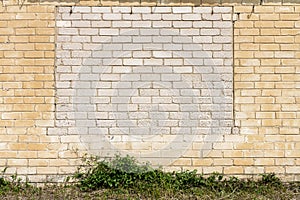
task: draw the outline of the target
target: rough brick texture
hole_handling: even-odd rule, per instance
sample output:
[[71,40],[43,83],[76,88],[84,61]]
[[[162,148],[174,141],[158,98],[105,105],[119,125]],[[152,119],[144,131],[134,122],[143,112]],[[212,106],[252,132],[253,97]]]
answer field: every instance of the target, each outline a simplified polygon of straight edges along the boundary
[[[167,170],[196,169],[200,172],[207,173],[217,171],[232,175],[248,176],[259,173],[274,172],[281,175],[287,180],[300,180],[299,89],[299,26],[300,5],[281,6],[295,1],[264,1],[262,6],[237,5],[241,3],[247,4],[251,1],[196,1],[164,1],[164,7],[136,7],[140,5],[160,5],[154,1],[127,2],[111,1],[82,1],[78,4],[95,7],[81,7],[81,13],[73,7],[73,14],[63,12],[70,12],[70,7],[59,7],[57,16],[59,20],[55,23],[55,5],[74,4],[66,2],[55,3],[47,2],[18,5],[16,1],[2,1],[0,7],[0,94],[0,167],[9,167],[5,173],[26,176],[33,182],[62,180],[66,174],[72,173],[78,164],[81,156],[86,150],[94,149],[99,153],[99,146],[93,144],[94,137],[78,137],[78,130],[94,135],[100,132],[107,136],[109,131],[115,135],[112,139],[119,149],[138,150],[143,153],[158,150],[166,148],[165,143],[170,143],[172,138],[166,135],[154,135],[157,142],[147,143],[148,138],[142,135],[145,142],[133,143],[132,138],[118,137],[117,129],[112,128],[115,123],[111,118],[118,118],[124,134],[130,131],[141,131],[131,126],[133,119],[136,127],[141,124],[145,127],[159,127],[159,131],[165,131],[164,127],[173,127],[172,132],[183,133],[175,141],[194,141],[185,150],[180,159],[172,159],[172,165],[168,165]],[[207,99],[214,100],[212,105],[222,105],[224,98],[218,99],[213,97],[219,90],[230,89],[222,96],[230,98],[226,105],[231,105],[231,93],[233,88],[233,118],[228,117],[230,123],[226,124],[223,115],[221,120],[215,120],[225,128],[232,128],[231,134],[225,131],[205,137],[186,137],[192,128],[197,131],[207,124],[201,124],[206,108],[213,118],[219,116],[209,107],[205,107]],[[222,73],[230,76],[221,76],[222,81],[226,80],[231,84],[232,68],[231,61],[234,65],[234,86],[217,84],[214,88],[209,84],[218,81]],[[179,151],[172,155],[170,150],[157,155],[156,158],[166,157],[175,158]],[[143,83],[159,81],[165,83],[161,89],[157,85],[143,84],[143,89],[138,80]],[[214,3],[217,7],[187,7],[202,3]],[[231,38],[228,31],[233,29],[234,58],[232,59]],[[233,5],[233,10],[224,11],[220,4]],[[155,115],[157,110],[167,114],[171,120],[166,121],[166,116]],[[100,7],[104,5],[125,5],[128,7]],[[185,3],[184,8],[168,7]],[[128,102],[128,93],[131,93],[130,106],[123,102]],[[73,98],[75,88],[77,93],[82,98]],[[208,52],[205,57],[210,59],[201,58],[203,51]],[[174,142],[170,148],[178,148],[178,144]],[[150,114],[155,116],[152,121],[142,119],[149,119]],[[201,72],[197,66],[207,67]],[[208,124],[212,127],[220,127],[215,124]],[[72,113],[75,103],[77,111]],[[106,105],[120,105],[113,108]],[[112,84],[121,80],[122,84]],[[98,66],[107,66],[104,70]],[[67,118],[76,120],[64,120],[67,114]],[[86,106],[90,103],[97,106]],[[128,5],[136,5],[132,9]],[[128,52],[123,52],[125,46]],[[195,123],[200,125],[195,129]],[[189,82],[193,84],[193,90]]]
[[[231,20],[232,8],[228,7],[213,8],[209,7],[194,8],[190,7],[166,7],[162,10],[155,7],[100,7],[75,7],[71,16],[69,7],[59,7],[57,15],[57,39],[56,60],[57,64],[56,83],[58,102],[56,108],[56,126],[69,135],[76,134],[76,129],[83,143],[87,145],[89,151],[104,156],[113,155],[120,152],[133,153],[140,158],[151,159],[158,162],[153,164],[163,165],[181,156],[194,141],[206,143],[213,137],[217,140],[223,141],[223,135],[231,134],[233,113],[233,93],[232,89],[233,71],[232,28],[233,24]],[[200,149],[194,149],[194,154],[202,155]]]

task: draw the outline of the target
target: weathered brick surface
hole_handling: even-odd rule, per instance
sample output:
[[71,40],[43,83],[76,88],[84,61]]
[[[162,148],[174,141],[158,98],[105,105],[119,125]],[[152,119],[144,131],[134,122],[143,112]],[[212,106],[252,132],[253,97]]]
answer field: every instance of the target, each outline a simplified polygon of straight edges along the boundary
[[[70,16],[70,7],[59,7],[60,11],[57,15],[59,19],[55,24],[55,5],[70,5],[75,3],[59,2],[26,3],[21,6],[15,1],[2,1],[0,7],[0,112],[0,165],[8,168],[6,173],[25,175],[33,182],[61,180],[60,174],[67,174],[73,171],[86,147],[99,151],[99,146],[91,142],[96,138],[86,136],[83,141],[91,146],[81,146],[82,138],[78,137],[78,130],[95,135],[100,132],[105,135],[114,134],[113,140],[119,149],[138,150],[140,154],[155,151],[160,153],[150,155],[156,158],[169,157],[173,164],[166,167],[166,170],[195,169],[207,174],[215,171],[239,175],[249,175],[270,172],[275,172],[284,176],[285,180],[299,180],[300,151],[299,122],[299,34],[299,17],[300,7],[296,5],[282,6],[286,4],[299,3],[294,1],[268,0],[263,1],[263,6],[251,6],[260,2],[236,0],[202,1],[206,5],[233,5],[234,14],[229,7],[187,7],[191,5],[198,5],[202,2],[197,1],[165,1],[163,7],[135,7],[133,14],[129,5],[155,6],[160,4],[154,1],[82,1],[77,3],[91,7],[74,7]],[[210,89],[209,83],[220,80],[214,75],[223,73],[231,76],[232,48],[232,39],[234,43],[234,87],[224,84],[230,89],[223,94],[230,97],[230,93],[234,88],[234,116],[218,121],[221,127],[233,127],[232,134],[222,131],[220,135],[202,136],[209,135],[211,129],[205,126],[218,126],[201,119],[214,113],[215,107],[207,106],[212,103],[205,97],[219,93],[220,85]],[[158,104],[156,110],[169,113],[170,120],[157,120],[156,126],[164,134],[143,142],[121,135],[129,131],[136,132],[145,131],[139,127],[149,125],[149,121],[140,119],[150,114],[148,105]],[[165,147],[173,139],[169,132],[185,134],[168,148],[173,148],[182,145],[186,149],[181,158],[175,159],[179,156]],[[74,106],[65,106],[71,102],[89,102],[96,106],[77,106],[76,117],[72,113]],[[123,105],[131,88],[139,88],[139,93],[133,92],[130,106]],[[152,88],[144,83],[162,81],[165,88]],[[192,98],[188,96],[191,90],[190,85],[181,84],[181,80],[189,80],[194,86]],[[74,88],[83,96],[79,98],[71,98],[74,94]],[[117,126],[123,128],[112,128],[116,125],[115,116],[121,121]],[[123,119],[135,119],[134,125]],[[222,80],[233,81],[227,76],[222,76]],[[119,106],[112,111],[108,104]],[[200,136],[184,138],[190,133]],[[126,7],[99,7],[104,6],[121,5]],[[203,66],[195,73],[194,68],[199,65]],[[181,141],[193,141],[190,146]],[[181,8],[171,7],[180,4],[185,6]],[[96,66],[101,65],[108,67],[104,70]],[[189,103],[195,96],[200,96],[193,102]],[[96,89],[96,95],[91,98],[94,92],[91,88]],[[103,154],[111,153],[104,148]],[[196,113],[194,105],[201,111]],[[61,51],[55,51],[55,44]],[[75,125],[83,126],[79,130]],[[169,88],[174,88],[171,95]],[[201,85],[200,79],[206,83]],[[214,103],[219,104],[216,97]],[[203,55],[203,49],[208,53]],[[95,108],[97,112],[91,113]]]
[[[204,143],[211,133],[222,140],[223,134],[230,134],[232,126],[233,95],[232,91],[233,69],[231,7],[216,8],[204,7],[200,9],[191,7],[166,7],[164,13],[163,8],[139,7],[101,7],[101,10],[95,8],[77,7],[73,10],[73,14],[65,18],[69,11],[70,7],[59,7],[57,15],[58,32],[57,39],[57,69],[65,69],[56,74],[58,102],[56,109],[56,122],[57,128],[66,129],[66,133],[70,135],[74,134],[73,128],[77,128],[82,142],[86,144],[90,152],[102,155],[113,155],[117,152],[139,153],[139,157],[156,160],[155,164],[167,164],[162,161],[178,157],[185,151],[185,146],[192,143],[194,137],[204,137]],[[191,158],[174,162],[174,165],[191,165]],[[111,27],[93,26],[99,20],[103,23],[108,23]],[[139,17],[128,20],[128,13]],[[216,14],[202,14],[200,10],[205,10]],[[196,22],[211,25],[203,27]],[[207,40],[210,42],[203,45],[202,40]],[[168,137],[170,141],[161,141]]]

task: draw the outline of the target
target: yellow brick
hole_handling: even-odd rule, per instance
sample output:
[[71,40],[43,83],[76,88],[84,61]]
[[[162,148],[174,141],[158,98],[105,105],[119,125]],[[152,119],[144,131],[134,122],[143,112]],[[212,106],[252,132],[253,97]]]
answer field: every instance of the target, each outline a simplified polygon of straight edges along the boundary
[[26,43],[28,44],[15,44],[15,49],[18,50],[34,50],[34,44]]
[[237,21],[236,23],[235,21],[234,27],[237,28],[252,28],[254,24],[252,21]]
[[227,174],[242,174],[244,170],[244,168],[240,166],[232,166],[230,167],[225,167],[224,169],[224,173]]
[[[248,73],[253,73],[254,71],[253,67],[235,67],[235,73],[245,73],[250,74]],[[245,66],[244,64],[243,66]]]
[[281,96],[281,90],[279,89],[263,89],[262,92],[262,96],[272,96],[276,97],[277,96]]
[[255,67],[255,73],[258,74],[267,74],[265,73],[271,74],[275,73],[275,67],[267,67],[263,66],[265,67]]
[[23,56],[23,52],[21,51],[5,51],[4,53],[4,57],[9,58],[22,58]]
[[216,159],[212,160],[214,161],[214,166],[229,166],[227,165],[232,166],[233,164],[233,160],[231,159],[222,158],[220,159]]
[[252,174],[250,175],[255,174],[263,174],[264,172],[264,167],[256,167],[252,166],[250,167],[246,167],[244,168],[245,172],[245,174]]
[[281,106],[276,104],[262,104],[261,106],[261,110],[264,111],[280,111]]
[[294,13],[294,7],[292,6],[276,6],[275,8],[275,12],[278,13]]
[[14,103],[12,104],[17,103],[24,103],[23,97],[4,97],[4,102],[5,104]]
[[54,59],[35,59],[35,64],[38,65],[45,66],[54,65]]
[[[248,43],[252,43],[254,41],[253,38],[255,37],[251,36],[235,36],[234,39],[236,43],[244,43],[244,42]],[[300,37],[299,40],[300,42]]]
[[294,97],[276,97],[275,99],[275,103],[295,103],[296,102]]
[[292,118],[290,119],[296,118],[296,112],[277,112],[276,114],[276,118],[281,118],[279,119],[286,118]]
[[234,165],[242,166],[246,166],[253,165],[254,163],[254,159],[252,158],[241,158],[239,159],[234,159]]
[[256,36],[254,39],[255,43],[274,43],[275,39],[274,41],[274,37],[266,36]]
[[290,135],[295,134],[299,134],[299,128],[280,128],[280,130],[279,134],[289,134]]
[[16,42],[25,43],[29,42],[29,40],[28,36],[9,36],[9,39],[11,42],[18,43]]
[[31,151],[25,150],[27,151],[19,151],[18,153],[18,157],[25,158],[37,158],[37,151]]
[[28,146],[28,150],[38,151],[42,151],[47,150],[47,144],[32,143],[29,143]]
[[254,12],[257,13],[273,13],[276,8],[277,7],[271,6],[255,6],[254,8]]
[[281,43],[279,44],[286,43],[294,43],[294,37],[292,36],[274,36],[275,40],[275,43]]
[[18,127],[30,127],[34,126],[35,123],[34,120],[18,120],[15,122],[15,126]]
[[[279,20],[279,14],[275,13],[263,14],[263,13],[258,16],[260,16],[260,20],[268,20],[272,21]],[[280,16],[281,18],[281,15]]]
[[54,44],[48,43],[49,44],[45,43],[41,43],[43,44],[37,43],[35,45],[35,49],[38,50],[54,50],[55,47]]
[[261,28],[273,28],[274,26],[274,22],[272,21],[256,21],[255,20],[254,27]]
[[250,104],[246,105],[241,105],[241,111],[245,112],[246,111],[251,111],[251,112],[260,110],[260,105],[253,104]]
[[54,13],[55,12],[51,13],[36,13],[37,17],[37,19],[42,20],[47,20],[51,21],[52,20],[53,22],[55,18]]
[[177,160],[172,163],[172,165],[176,165],[175,166],[177,165],[182,166],[186,165],[184,166],[191,165],[191,159],[187,158],[181,158]]
[[7,161],[7,165],[10,166],[27,166],[28,161],[25,159],[8,159]]
[[265,168],[265,173],[270,173],[283,174],[285,172],[285,168],[283,167],[273,166],[269,166]]
[[48,166],[50,160],[46,159],[30,159],[29,161],[29,165],[32,166],[40,166],[38,167]]
[[22,112],[22,119],[41,119],[42,118],[42,114],[38,112]]
[[259,165],[264,166],[269,165],[273,165],[275,164],[274,159],[270,158],[255,158],[254,161],[254,165],[256,165],[261,166]]
[[240,59],[241,63],[241,66],[259,66],[260,64],[260,59],[256,59],[252,58],[254,59],[246,58],[248,59]]
[[268,157],[284,157],[285,153],[285,151],[283,150],[265,150],[264,153],[265,156]]
[[[294,82],[277,82],[279,83],[275,83],[275,88],[295,88],[296,86]],[[289,71],[290,72],[295,72],[291,70],[295,68],[289,67],[281,67],[283,68],[278,69],[277,73],[280,73],[278,72],[285,73],[282,71],[286,70],[288,74]]]
[[280,50],[280,45],[278,44],[260,44],[259,46],[260,50],[267,50],[268,52],[268,50],[272,51],[276,50]]
[[48,174],[46,175],[53,174],[57,174],[58,172],[58,171],[57,167],[50,167],[46,166],[48,167],[37,167],[37,173],[40,174]]
[[234,12],[237,13],[246,13],[244,12],[248,13],[246,12],[251,13],[253,11],[253,7],[251,6],[237,5],[235,6],[234,7]]
[[279,28],[294,28],[295,25],[293,21],[275,21],[274,27]]
[[40,27],[47,27],[48,23],[47,21],[41,21],[40,19],[38,20],[31,20],[28,22],[28,26],[26,27],[30,28],[33,27],[31,28]]
[[34,75],[34,80],[48,81],[51,80],[49,81],[53,80],[52,81],[54,80],[54,76],[51,74],[42,74],[40,75]]
[[7,120],[11,119],[18,120],[16,119],[21,119],[21,113],[16,112],[12,112],[10,113],[2,113],[2,119],[9,119]]
[[12,150],[8,151],[1,151],[0,157],[3,158],[7,158],[5,159],[10,158],[16,158],[17,156],[17,152],[15,151],[10,151]]
[[208,158],[198,159],[193,158],[192,160],[193,166],[212,166],[213,164],[213,160]]
[[255,58],[273,58],[274,56],[274,52],[272,51],[262,51],[258,52],[255,52],[254,55]]
[[267,35],[272,36],[281,35],[280,29],[268,28],[269,29],[265,28],[264,29],[260,29],[261,35]]
[[33,59],[19,59],[17,60],[16,61],[16,65],[19,65],[24,66],[22,65],[26,66],[30,66],[34,65],[35,60]]
[[43,58],[44,56],[44,52],[40,51],[27,51],[24,53],[24,57],[27,58]]
[[261,94],[261,90],[254,89],[248,90],[245,89],[241,91],[241,96],[252,96],[253,97],[262,95]]
[[34,105],[22,104],[16,104],[13,106],[13,110],[16,111],[32,111],[34,109]]
[[243,152],[241,151],[225,150],[222,152],[224,153],[224,157],[227,158],[227,157],[232,158],[238,158],[243,157]]
[[19,135],[18,137],[20,142],[39,142],[39,136],[35,135]]
[[295,35],[299,34],[300,30],[298,29],[281,29],[281,33],[282,37],[284,35],[297,36]]
[[24,73],[40,73],[40,74],[44,73],[44,67],[42,67],[36,66],[38,67],[32,66],[34,67],[28,66],[24,66],[23,69],[24,69]]
[[250,82],[235,82],[234,84],[234,88],[238,89],[241,88],[254,88],[254,83]]
[[36,34],[39,35],[54,35],[55,33],[55,29],[53,28],[36,28]]
[[275,112],[257,112],[256,114],[256,118],[259,118],[264,119],[269,118],[274,119],[275,117]]
[[27,148],[28,144],[26,143],[10,143],[9,145],[8,143],[10,150],[14,151],[17,150],[27,150]]
[[34,96],[34,90],[28,89],[21,89],[19,90],[15,90],[15,96],[18,96],[16,97],[21,96]]
[[24,97],[24,103],[45,103],[45,99],[42,97]]
[[284,75],[280,75],[282,76],[282,80],[284,81],[288,81],[286,82],[291,81],[300,81],[300,76],[299,76],[295,74],[282,74]]
[[[245,44],[241,43],[240,46],[240,50],[259,50],[259,45],[258,44],[248,43],[243,43]],[[279,49],[279,44],[278,47]]]
[[31,28],[17,28],[16,31],[16,35],[34,35],[35,33],[35,29]]
[[30,36],[29,39],[30,42],[40,42],[44,43],[45,41],[45,43],[50,42],[50,37],[48,36]]
[[[13,73],[11,74],[16,73],[23,73],[24,70],[22,66],[4,66],[3,69],[3,73]],[[19,86],[18,88],[20,88]]]
[[251,13],[240,13],[239,16],[239,20],[243,20],[242,21],[246,20],[255,21],[259,20],[259,14]]
[[280,44],[280,49],[283,50],[291,50],[298,51],[296,50],[300,49],[300,44]]
[[247,29],[247,31],[240,31],[240,35],[248,35],[246,36],[255,35],[253,36],[258,35],[260,34],[260,30],[259,29],[255,29],[253,28],[251,29]]

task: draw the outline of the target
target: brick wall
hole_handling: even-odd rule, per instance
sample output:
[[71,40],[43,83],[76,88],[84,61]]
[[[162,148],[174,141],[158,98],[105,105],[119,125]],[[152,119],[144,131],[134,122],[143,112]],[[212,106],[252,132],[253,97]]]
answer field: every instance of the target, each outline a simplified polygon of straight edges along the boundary
[[[299,180],[300,162],[299,107],[299,49],[300,44],[299,31],[300,5],[281,6],[282,2],[273,1],[262,6],[233,5],[229,21],[234,29],[233,42],[233,66],[229,64],[228,68],[233,68],[233,121],[231,133],[224,132],[204,141],[189,139],[192,143],[182,157],[173,161],[166,169],[197,169],[201,172],[206,173],[217,171],[233,175],[250,175],[259,173],[274,172],[284,176],[286,180]],[[58,52],[66,47],[73,57],[84,58],[81,47],[77,51],[62,44],[64,35],[60,34],[60,29],[69,25],[59,18],[55,24],[55,17],[67,11],[70,7],[55,7],[55,3],[25,3],[21,6],[15,1],[4,1],[0,6],[0,55],[1,59],[0,66],[0,97],[0,167],[8,166],[7,173],[12,174],[16,172],[20,175],[28,176],[31,181],[57,181],[75,169],[84,153],[92,147],[88,139],[79,136],[72,123],[62,119],[61,105],[68,104],[62,96],[71,97],[65,90],[69,85],[59,75],[72,75],[71,65],[65,63]],[[93,37],[102,35],[79,25],[76,29],[80,37],[72,31],[64,36],[71,36],[72,42],[89,38],[93,44]],[[134,2],[114,2],[103,1],[101,5],[140,5]],[[88,22],[92,25],[95,15],[84,14],[87,20],[77,20],[78,24]],[[81,5],[99,6],[99,2],[81,1]],[[108,19],[118,29],[127,23],[114,23]],[[74,89],[84,89],[84,82],[81,87],[78,81]],[[117,147],[124,150],[132,148],[125,145]],[[143,5],[156,5],[156,3],[142,2]],[[65,2],[58,5],[73,5],[74,3]],[[202,28],[193,30],[201,35]],[[96,100],[103,102],[108,95]],[[181,28],[179,34],[189,33]],[[114,45],[123,45],[124,41],[119,41]],[[176,65],[171,65],[171,70],[177,70]],[[195,73],[198,77],[203,78],[202,73]],[[138,144],[133,148],[146,148]],[[209,16],[220,15],[216,11]],[[224,28],[223,24],[219,29],[220,34]],[[189,60],[182,50],[183,58]],[[86,80],[82,74],[79,80]],[[135,25],[130,25],[132,29],[137,29]],[[162,58],[167,59],[167,51]],[[77,16],[73,13],[64,16]],[[100,118],[96,123],[105,121]],[[206,9],[218,10],[218,7]],[[225,45],[225,40],[221,40],[221,44]],[[118,93],[122,89],[117,85]],[[152,23],[154,16],[149,16]],[[98,86],[101,91],[105,86]],[[170,138],[163,138],[167,143]],[[106,75],[114,76],[116,72]],[[79,123],[78,114],[75,121]],[[170,20],[173,24],[178,20]],[[169,2],[170,6],[177,3]],[[199,46],[205,45],[198,41]],[[211,54],[217,54],[213,49]],[[126,59],[123,54],[123,64]],[[100,66],[94,64],[85,66]],[[204,23],[210,23],[209,19]],[[191,129],[195,125],[189,125]]]

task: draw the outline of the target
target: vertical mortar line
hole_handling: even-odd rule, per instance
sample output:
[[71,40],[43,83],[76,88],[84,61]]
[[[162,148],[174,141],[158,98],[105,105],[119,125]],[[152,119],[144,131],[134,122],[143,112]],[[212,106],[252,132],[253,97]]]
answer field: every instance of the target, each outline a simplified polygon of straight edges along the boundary
[[[53,72],[54,78],[53,76],[54,85],[53,89],[54,89],[54,120],[53,118],[54,122],[53,128],[57,127],[56,126],[56,118],[57,102],[57,92],[56,77],[57,71],[56,73],[57,67],[56,51],[57,47],[57,37],[58,33],[57,26],[57,17],[58,11],[57,13],[58,7],[59,6],[55,6],[54,13],[55,16],[54,21],[54,30],[55,28],[54,34],[55,32],[54,39],[54,57],[54,68]],[[48,131],[46,133],[48,136]]]
[[[232,28],[232,63],[232,95],[232,112],[233,128],[236,126],[235,111],[235,90],[234,86],[235,80],[235,42],[234,27],[235,23],[234,18],[234,6],[231,6],[232,11],[231,12]],[[233,133],[233,131],[230,132]]]

